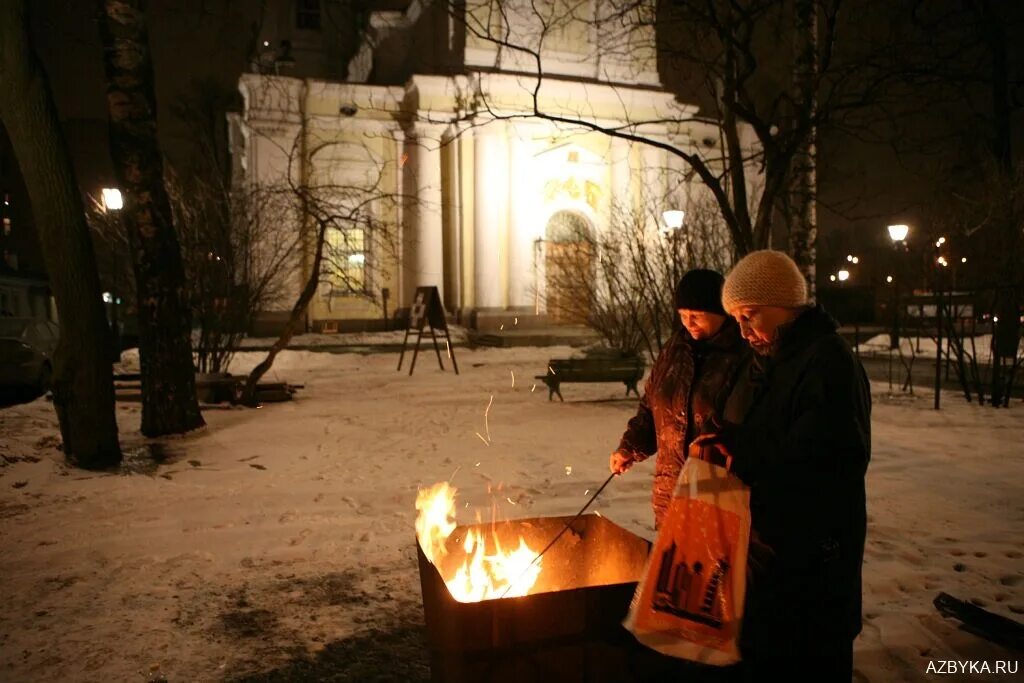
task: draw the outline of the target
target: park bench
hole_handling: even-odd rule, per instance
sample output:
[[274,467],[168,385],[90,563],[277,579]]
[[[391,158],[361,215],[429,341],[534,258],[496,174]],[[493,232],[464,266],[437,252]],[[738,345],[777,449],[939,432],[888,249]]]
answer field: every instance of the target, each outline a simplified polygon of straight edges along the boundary
[[637,385],[644,375],[645,362],[642,356],[632,357],[598,357],[567,359],[550,359],[546,374],[537,376],[549,389],[549,401],[557,394],[560,400],[565,401],[559,389],[562,383],[577,382],[624,382],[627,397],[630,391],[639,396]]
[[[225,403],[237,404],[246,380],[246,375],[232,375],[224,373],[203,375],[196,374],[196,391],[198,402],[209,404]],[[303,384],[290,384],[283,382],[266,382],[262,381],[257,384],[256,400],[260,403],[289,401],[298,389],[304,388]],[[141,377],[139,373],[120,373],[114,375],[115,391],[118,398],[123,400],[141,397]]]

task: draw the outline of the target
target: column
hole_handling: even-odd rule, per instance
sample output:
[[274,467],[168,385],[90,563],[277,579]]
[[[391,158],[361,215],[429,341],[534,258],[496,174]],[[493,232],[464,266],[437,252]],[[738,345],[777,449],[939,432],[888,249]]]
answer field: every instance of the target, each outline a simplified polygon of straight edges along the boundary
[[666,203],[670,201],[666,196],[665,185],[665,152],[648,144],[641,146],[640,158],[643,165],[640,175],[643,180],[642,194],[643,198],[643,210],[650,227],[655,229],[660,226],[660,220],[662,220],[662,212],[669,208]]
[[461,310],[463,306],[463,295],[462,282],[463,278],[462,209],[460,149],[461,141],[458,127],[454,124],[446,130],[442,155],[443,175],[448,183],[442,186],[442,190],[446,190],[446,194],[442,196],[442,202],[446,203],[448,220],[442,223],[446,241],[449,245],[449,249],[445,256],[444,268],[449,310],[453,312]]
[[415,286],[437,286],[443,301],[443,229],[441,205],[441,132],[438,128],[418,123],[413,131],[414,137],[409,148],[411,171],[411,186],[415,191],[409,214],[411,226],[410,236],[412,240],[412,274]]
[[629,157],[632,143],[620,138],[612,138],[610,148],[611,178],[611,209],[614,214],[621,215],[632,210],[634,204],[630,181],[630,174]]
[[508,207],[509,169],[507,142],[504,129],[500,123],[491,123],[477,128],[475,132],[474,158],[475,166],[474,197],[474,274],[475,308],[480,309],[497,309],[504,306],[500,268],[502,244],[500,238],[506,231]]
[[508,303],[509,307],[533,310],[534,267],[533,248],[538,229],[536,224],[537,218],[534,207],[538,199],[536,184],[533,180],[532,151],[529,139],[524,131],[519,134],[513,133],[510,137],[510,177],[508,261],[509,272]]

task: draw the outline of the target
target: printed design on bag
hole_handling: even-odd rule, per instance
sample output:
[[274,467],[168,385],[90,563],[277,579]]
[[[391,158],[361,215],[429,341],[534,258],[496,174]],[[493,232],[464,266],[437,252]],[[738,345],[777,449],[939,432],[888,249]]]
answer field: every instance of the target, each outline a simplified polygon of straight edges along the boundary
[[737,604],[735,568],[737,545],[740,541],[741,518],[736,514],[700,499],[677,497],[672,500],[663,526],[656,541],[639,605],[647,605],[637,610],[635,625],[666,635],[672,633],[703,646],[718,649],[727,649],[737,633],[742,606]]
[[701,560],[694,561],[692,565],[687,563],[685,556],[676,557],[679,548],[673,540],[670,547],[662,552],[653,603],[653,610],[664,612],[718,629],[722,629],[723,580],[729,569],[729,562],[723,557],[717,558],[709,577]]

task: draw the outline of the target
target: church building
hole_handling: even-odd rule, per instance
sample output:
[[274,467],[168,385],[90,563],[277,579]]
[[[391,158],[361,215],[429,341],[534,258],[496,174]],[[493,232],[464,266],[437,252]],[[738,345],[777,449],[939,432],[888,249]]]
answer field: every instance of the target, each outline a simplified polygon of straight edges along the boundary
[[[307,326],[312,331],[378,329],[384,318],[408,308],[417,287],[436,286],[450,319],[479,330],[577,321],[560,308],[558,272],[567,253],[583,253],[577,246],[609,229],[616,212],[639,212],[664,231],[663,212],[684,210],[702,188],[682,159],[665,147],[714,154],[720,143],[717,126],[694,119],[698,107],[680,102],[662,86],[657,69],[653,21],[601,21],[602,2],[496,0],[461,4],[415,0],[404,11],[374,12],[359,49],[348,64],[346,81],[301,79],[267,73],[243,75],[240,84],[245,109],[233,119],[232,149],[237,179],[250,186],[291,188],[295,203],[280,229],[303,235],[304,243],[275,316],[285,317],[312,268],[317,220],[335,220],[325,207],[344,207],[326,235],[327,251],[321,283],[309,309]],[[592,129],[623,131],[656,144],[631,141]]]

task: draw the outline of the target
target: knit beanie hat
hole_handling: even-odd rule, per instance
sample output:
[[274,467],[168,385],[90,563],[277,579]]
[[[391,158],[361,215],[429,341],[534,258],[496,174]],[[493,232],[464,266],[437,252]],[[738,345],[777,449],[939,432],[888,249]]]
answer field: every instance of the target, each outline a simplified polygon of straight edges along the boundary
[[761,250],[749,253],[736,264],[726,277],[722,293],[722,303],[725,310],[731,312],[742,305],[758,305],[794,308],[806,305],[808,297],[806,282],[796,263],[784,252],[772,250]]
[[724,277],[716,271],[704,269],[694,269],[686,273],[680,280],[676,287],[674,300],[676,309],[686,309],[726,315],[721,302],[721,295]]

